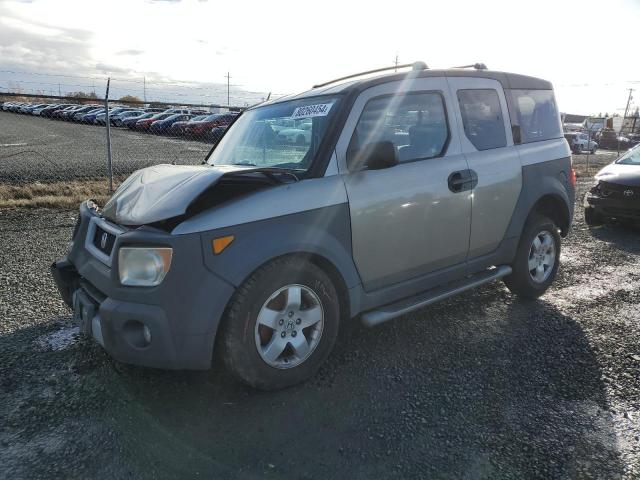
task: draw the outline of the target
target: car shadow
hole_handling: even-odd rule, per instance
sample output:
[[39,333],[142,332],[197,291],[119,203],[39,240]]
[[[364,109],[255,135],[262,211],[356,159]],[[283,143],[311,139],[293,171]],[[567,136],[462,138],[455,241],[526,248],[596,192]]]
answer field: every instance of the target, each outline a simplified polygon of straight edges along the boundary
[[256,392],[239,384],[217,365],[212,372],[164,372],[113,363],[118,378],[108,386],[113,403],[114,426],[132,454],[127,461],[157,477],[191,476],[195,472],[217,478],[255,478],[267,475],[276,478],[616,478],[623,472],[598,361],[578,323],[543,300],[524,303],[516,300],[499,287],[483,288],[369,330],[354,323],[344,330],[331,357],[315,378],[301,385],[279,392]]
[[591,234],[597,239],[607,243],[613,245],[618,249],[628,253],[640,254],[640,225],[636,224],[626,223],[612,220],[607,222],[602,225],[594,227],[589,227]]

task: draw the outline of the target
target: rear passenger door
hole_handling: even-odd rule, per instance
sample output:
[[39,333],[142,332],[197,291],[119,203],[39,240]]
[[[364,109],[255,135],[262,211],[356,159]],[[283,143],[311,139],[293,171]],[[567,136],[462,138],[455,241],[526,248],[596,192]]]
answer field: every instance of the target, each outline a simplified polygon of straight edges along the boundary
[[477,182],[473,190],[471,210],[471,228],[469,242],[469,260],[492,252],[497,248],[504,237],[516,205],[522,186],[522,172],[521,163],[512,137],[506,99],[500,82],[490,79],[462,77],[448,77],[448,81],[452,97],[455,101],[455,116],[461,132],[461,149]]

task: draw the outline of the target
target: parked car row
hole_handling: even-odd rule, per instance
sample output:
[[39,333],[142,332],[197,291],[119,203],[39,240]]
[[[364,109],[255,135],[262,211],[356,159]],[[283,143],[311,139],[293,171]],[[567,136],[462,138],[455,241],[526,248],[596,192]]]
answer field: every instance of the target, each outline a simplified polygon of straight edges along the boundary
[[[216,143],[222,136],[226,129],[239,113],[212,114],[202,110],[183,108],[171,108],[164,110],[160,108],[147,108],[115,105],[109,109],[109,121],[112,126],[127,128],[138,131],[162,135],[179,136]],[[80,105],[76,104],[38,104],[7,102],[2,105],[3,111],[32,115],[87,124],[106,125],[106,110],[103,105],[95,104]]]

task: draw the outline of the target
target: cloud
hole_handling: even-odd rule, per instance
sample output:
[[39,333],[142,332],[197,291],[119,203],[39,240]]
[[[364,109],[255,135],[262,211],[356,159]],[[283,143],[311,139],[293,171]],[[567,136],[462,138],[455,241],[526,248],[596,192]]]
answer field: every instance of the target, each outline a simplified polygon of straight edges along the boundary
[[119,67],[115,65],[108,64],[99,62],[95,64],[95,69],[101,73],[108,74],[114,74],[128,75],[132,73],[130,69]]
[[40,70],[44,66],[53,71],[75,71],[87,69],[87,59],[90,58],[88,45],[90,44],[93,35],[90,31],[76,28],[51,27],[43,23],[15,15],[0,3],[0,63],[10,63],[21,68]]
[[123,50],[116,53],[116,55],[123,55],[134,56],[143,55],[145,52],[143,50],[133,49],[126,49],[128,50]]

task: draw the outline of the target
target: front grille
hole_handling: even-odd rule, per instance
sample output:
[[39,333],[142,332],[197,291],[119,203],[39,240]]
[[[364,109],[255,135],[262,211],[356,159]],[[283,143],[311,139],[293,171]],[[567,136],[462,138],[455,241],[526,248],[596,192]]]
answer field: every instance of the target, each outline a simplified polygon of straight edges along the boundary
[[640,201],[640,187],[634,186],[634,187],[605,182],[600,182],[599,190],[602,197],[623,200],[634,203]]
[[116,239],[115,235],[102,229],[100,226],[96,225],[95,232],[93,236],[92,242],[95,247],[100,251],[106,255],[110,256]]

